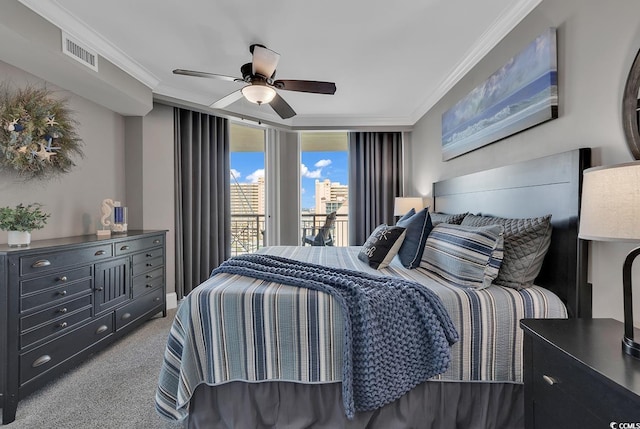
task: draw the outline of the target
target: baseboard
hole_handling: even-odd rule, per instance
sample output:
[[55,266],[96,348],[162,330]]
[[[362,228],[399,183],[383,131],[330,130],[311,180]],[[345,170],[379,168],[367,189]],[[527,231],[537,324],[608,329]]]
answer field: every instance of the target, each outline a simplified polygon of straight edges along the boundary
[[166,296],[166,308],[169,309],[177,308],[177,295],[174,291],[173,293],[167,293]]

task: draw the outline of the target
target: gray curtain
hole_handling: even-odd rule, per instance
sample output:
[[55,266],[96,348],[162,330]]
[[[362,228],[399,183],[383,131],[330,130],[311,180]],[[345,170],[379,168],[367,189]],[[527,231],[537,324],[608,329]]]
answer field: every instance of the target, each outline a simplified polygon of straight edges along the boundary
[[402,135],[398,132],[350,132],[349,137],[349,241],[350,245],[362,245],[377,226],[383,223],[390,224],[394,223],[393,209],[395,197],[402,195]]
[[175,145],[176,245],[176,290],[179,300],[209,277],[211,270],[230,257],[231,241],[229,128],[227,119],[175,107],[174,112]]

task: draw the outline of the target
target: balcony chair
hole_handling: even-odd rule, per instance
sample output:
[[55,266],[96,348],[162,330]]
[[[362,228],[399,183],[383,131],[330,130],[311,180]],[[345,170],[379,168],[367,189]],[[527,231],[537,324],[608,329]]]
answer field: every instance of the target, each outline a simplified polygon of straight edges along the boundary
[[312,246],[333,246],[333,242],[332,231],[334,227],[336,219],[336,212],[333,212],[327,215],[324,225],[318,229],[318,232],[314,234],[313,231],[316,228],[312,228],[312,234],[303,236],[303,245],[308,244]]

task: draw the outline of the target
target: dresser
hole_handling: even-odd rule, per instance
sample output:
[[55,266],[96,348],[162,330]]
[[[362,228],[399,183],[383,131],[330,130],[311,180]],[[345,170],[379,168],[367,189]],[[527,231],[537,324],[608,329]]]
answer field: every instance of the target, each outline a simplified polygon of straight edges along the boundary
[[148,319],[161,312],[166,317],[165,231],[131,231],[106,238],[90,235],[35,241],[27,248],[11,248],[0,244],[0,403],[2,407],[3,424],[13,422],[19,400],[131,331]]
[[[524,332],[525,429],[608,428],[620,429],[640,428],[640,360],[624,355],[621,349],[621,341],[623,334],[623,324],[612,319],[525,319],[520,322]],[[640,339],[640,331],[636,330],[636,337]]]

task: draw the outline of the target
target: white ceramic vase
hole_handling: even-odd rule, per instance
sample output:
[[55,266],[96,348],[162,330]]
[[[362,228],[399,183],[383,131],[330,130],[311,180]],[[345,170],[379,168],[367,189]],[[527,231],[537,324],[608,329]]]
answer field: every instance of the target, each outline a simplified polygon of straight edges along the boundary
[[8,245],[11,247],[24,247],[29,246],[31,239],[31,233],[24,231],[8,231]]

